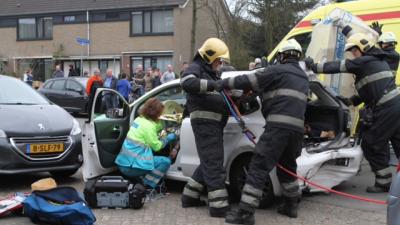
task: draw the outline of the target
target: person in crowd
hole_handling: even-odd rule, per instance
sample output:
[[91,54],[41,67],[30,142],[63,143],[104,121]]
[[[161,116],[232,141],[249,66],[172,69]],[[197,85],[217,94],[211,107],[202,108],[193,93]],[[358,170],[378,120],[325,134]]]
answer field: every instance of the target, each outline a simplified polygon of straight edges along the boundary
[[[304,71],[300,68],[299,61],[302,56],[302,49],[299,43],[294,39],[289,39],[281,44],[278,49],[277,58],[279,64],[260,70],[253,74],[242,75],[222,80],[222,88],[230,90],[232,89],[251,90],[260,94],[262,101],[262,113],[265,118],[267,124],[256,145],[249,167],[245,184],[243,188],[238,210],[231,211],[226,217],[226,222],[236,224],[254,224],[255,220],[254,216],[255,210],[259,205],[268,178],[271,171],[279,164],[294,173],[298,172],[296,160],[301,153],[304,130],[304,121],[307,102],[307,94],[309,90],[309,83],[308,78]],[[301,195],[298,179],[277,168],[277,176],[282,188],[283,202],[278,208],[278,213],[285,215],[292,218],[296,218]]]
[[[117,85],[118,81],[116,77],[113,75],[113,71],[111,69],[107,69],[106,73],[106,77],[103,86],[104,88],[108,88],[113,90],[117,90]],[[104,97],[105,104],[106,106],[106,110],[117,108],[118,104],[117,94],[116,96],[115,93],[109,92],[105,92]]]
[[255,69],[263,67],[262,66],[262,62],[261,58],[255,58],[255,62],[254,60],[255,65]]
[[179,77],[181,78],[184,72],[189,66],[188,62],[184,61],[182,64],[182,68],[180,72]]
[[74,65],[70,64],[69,66],[69,70],[68,77],[70,77],[79,76],[79,75],[76,70],[75,71]]
[[64,73],[61,69],[61,66],[60,65],[56,65],[55,70],[55,72],[53,74],[53,78],[64,77]]
[[85,70],[83,73],[83,77],[89,77],[89,72]]
[[155,67],[153,70],[153,88],[157,87],[157,86],[161,85],[161,73],[159,68]]
[[172,65],[169,64],[167,67],[167,71],[162,75],[161,82],[163,84],[173,80],[176,78],[175,75],[174,71],[173,73],[173,69]]
[[148,92],[152,90],[153,88],[153,82],[154,78],[153,75],[153,71],[152,67],[148,67],[145,74],[144,79],[143,77],[145,84],[145,92]]
[[182,207],[195,207],[207,205],[200,198],[201,193],[207,187],[209,212],[211,217],[224,217],[230,208],[228,200],[228,193],[225,186],[225,170],[223,166],[224,157],[223,134],[224,127],[226,126],[229,115],[226,105],[222,96],[215,92],[217,81],[220,80],[219,71],[224,61],[229,61],[229,50],[227,45],[221,40],[217,38],[208,38],[198,50],[194,57],[193,61],[185,71],[180,81],[182,87],[186,94],[187,104],[186,104],[190,119],[200,160],[200,164],[196,169],[191,177],[185,186],[181,199]]
[[399,157],[400,153],[400,125],[397,121],[400,116],[400,93],[396,86],[393,74],[389,65],[385,60],[387,55],[382,49],[375,47],[375,43],[369,39],[368,35],[361,33],[357,33],[348,25],[338,23],[338,26],[342,28],[342,33],[348,38],[344,49],[352,53],[354,59],[344,59],[346,60],[320,63],[314,63],[313,59],[309,58],[305,60],[306,65],[316,73],[332,74],[339,73],[351,73],[355,75],[355,87],[358,94],[349,98],[341,98],[345,104],[357,106],[364,102],[367,109],[363,116],[363,130],[361,146],[365,157],[369,163],[375,175],[375,184],[367,187],[366,191],[372,193],[388,192],[392,179],[392,173],[389,163],[390,154],[388,146],[389,139],[393,146],[396,156]]
[[23,76],[23,81],[29,85],[30,86],[34,85],[33,84],[33,77],[32,70],[29,68]]
[[125,99],[125,100],[129,102],[129,94],[132,90],[132,87],[130,83],[127,79],[127,75],[126,73],[122,73],[121,75],[121,79],[119,80],[118,81],[117,86],[117,90]]
[[155,156],[152,154],[158,152],[169,144],[173,143],[177,138],[174,133],[170,133],[165,137],[159,138],[160,131],[162,130],[162,124],[159,119],[164,109],[163,105],[157,98],[149,98],[140,111],[140,116],[134,120],[120,151],[115,160],[115,162],[122,174],[128,177],[133,178],[143,177],[143,181],[145,185],[155,189],[168,170],[171,164],[171,160],[176,156],[176,152],[171,151],[170,156]]
[[145,84],[144,79],[145,74],[143,70],[143,65],[139,64],[135,69],[135,73],[133,73],[132,78],[134,84],[138,86],[140,91],[140,96],[144,94],[145,90],[144,88]]
[[88,107],[87,106],[88,112],[86,112],[90,114],[93,103],[94,98],[97,88],[99,88],[103,87],[103,79],[102,79],[100,74],[100,70],[96,68],[94,71],[93,75],[88,79],[86,87],[86,94],[89,96]]
[[256,65],[255,62],[250,62],[249,65],[249,70],[254,70]]

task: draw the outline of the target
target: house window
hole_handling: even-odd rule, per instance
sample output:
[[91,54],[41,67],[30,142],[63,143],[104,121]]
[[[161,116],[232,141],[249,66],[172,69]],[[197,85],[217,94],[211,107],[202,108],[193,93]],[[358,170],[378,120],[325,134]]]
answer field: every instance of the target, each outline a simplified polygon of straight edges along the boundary
[[173,10],[160,10],[158,11],[150,11],[136,12],[132,12],[131,21],[131,35],[164,34],[173,34]]
[[172,64],[172,56],[171,56],[165,55],[167,56],[151,56],[135,57],[137,56],[131,57],[131,63],[132,73],[135,72],[135,68],[140,64],[141,65],[143,65],[143,69],[145,70],[149,67],[155,68],[159,68],[162,73],[165,72],[168,64]]
[[76,20],[76,16],[72,15],[73,16],[64,16],[64,22],[67,23],[75,22]]
[[108,20],[115,20],[120,18],[120,13],[116,12],[109,12],[111,13],[106,13],[105,15],[105,19]]
[[18,40],[45,40],[52,39],[53,27],[53,23],[52,18],[48,17],[43,17],[45,18],[29,18],[19,19],[18,22]]

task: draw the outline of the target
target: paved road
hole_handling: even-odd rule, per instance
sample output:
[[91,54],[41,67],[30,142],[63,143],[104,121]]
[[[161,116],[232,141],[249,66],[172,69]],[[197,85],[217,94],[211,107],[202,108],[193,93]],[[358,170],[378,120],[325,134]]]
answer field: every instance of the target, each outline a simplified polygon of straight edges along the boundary
[[[291,219],[281,216],[276,213],[276,204],[267,209],[257,210],[256,217],[257,224],[272,225],[278,224],[285,225],[373,225],[386,224],[386,207],[347,199],[334,195],[318,194],[316,195],[304,197],[301,206],[298,219]],[[106,225],[138,225],[142,224],[149,225],[187,225],[224,224],[223,219],[213,219],[208,217],[206,208],[188,209],[182,209],[180,206],[180,193],[183,187],[182,182],[168,182],[168,188],[170,195],[153,202],[147,203],[143,209],[139,210],[125,209],[127,210],[94,210],[98,222],[95,224]],[[0,176],[0,197],[6,196],[17,191],[30,191],[30,184],[39,179],[49,176],[46,172],[40,174],[31,174],[19,176]],[[382,194],[366,194],[364,190],[367,185],[373,182],[372,175],[367,164],[364,161],[361,173],[353,179],[337,187],[338,190],[382,200],[385,200],[386,196]],[[60,185],[66,185],[75,187],[78,190],[82,191],[84,186],[80,171],[71,177],[57,180]],[[0,218],[0,225],[26,225],[33,224],[26,218],[16,217]],[[84,120],[80,118],[80,123]]]

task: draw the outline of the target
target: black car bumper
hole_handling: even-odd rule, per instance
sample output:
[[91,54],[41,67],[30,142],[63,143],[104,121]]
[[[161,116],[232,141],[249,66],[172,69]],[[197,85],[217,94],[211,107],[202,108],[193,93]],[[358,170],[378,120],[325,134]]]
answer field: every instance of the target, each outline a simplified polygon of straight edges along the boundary
[[[57,155],[49,155],[44,157],[42,156],[30,155],[23,151],[23,145],[21,140],[9,138],[0,138],[0,174],[16,174],[36,172],[46,172],[70,170],[78,169],[82,164],[83,160],[82,151],[81,137],[80,134],[75,136],[65,136],[64,138],[69,141],[69,145],[64,148],[66,148],[64,152]],[[35,141],[35,139],[30,140],[24,139],[26,143]]]

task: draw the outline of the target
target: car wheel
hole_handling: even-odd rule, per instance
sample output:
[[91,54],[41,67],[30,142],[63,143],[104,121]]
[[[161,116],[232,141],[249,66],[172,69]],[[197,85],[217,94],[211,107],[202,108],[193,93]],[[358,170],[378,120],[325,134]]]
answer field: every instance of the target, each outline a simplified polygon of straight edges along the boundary
[[75,169],[71,170],[67,170],[55,171],[51,171],[50,174],[55,177],[58,178],[62,178],[69,177],[75,174],[78,170],[79,169]]
[[[251,158],[250,156],[237,159],[231,167],[230,175],[229,178],[230,184],[229,188],[230,196],[232,202],[236,202],[240,201],[241,192],[245,183],[246,179]],[[259,208],[265,208],[269,206],[273,203],[274,199],[274,195],[272,182],[269,175],[263,191],[263,196],[260,202]]]

